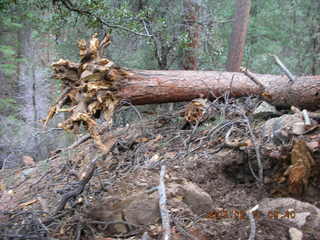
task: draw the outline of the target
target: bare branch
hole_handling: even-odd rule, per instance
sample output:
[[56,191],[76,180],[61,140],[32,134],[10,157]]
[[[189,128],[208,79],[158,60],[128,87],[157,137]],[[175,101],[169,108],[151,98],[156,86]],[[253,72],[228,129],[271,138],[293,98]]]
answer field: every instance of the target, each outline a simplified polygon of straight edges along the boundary
[[234,141],[230,140],[230,138],[231,134],[234,129],[233,124],[230,129],[227,132],[225,138],[225,145],[228,147],[232,148],[236,148],[236,149],[247,145],[246,141]]
[[259,180],[262,184],[263,182],[263,167],[261,159],[260,148],[260,146],[253,132],[250,122],[249,118],[247,116],[244,111],[240,109],[240,112],[243,116],[247,125],[251,138],[252,142],[254,145],[259,170]]
[[164,179],[165,177],[165,172],[166,168],[163,164],[161,167],[160,176],[160,178],[159,189],[158,189],[160,197],[159,203],[161,216],[163,229],[164,234],[163,235],[163,240],[170,240],[171,235],[170,226],[170,218],[168,210],[166,204],[167,201],[165,187]]
[[305,122],[305,125],[310,126],[311,124],[311,120],[307,111],[307,110],[304,109],[302,112]]
[[246,212],[247,216],[248,215],[250,222],[251,229],[250,234],[248,240],[254,240],[255,238],[256,230],[256,226],[254,217],[252,213],[253,212],[257,210],[259,206],[260,205],[256,205],[256,206]]
[[147,31],[147,34],[137,32],[130,29],[126,27],[120,25],[112,24],[106,21],[99,16],[89,11],[76,8],[73,5],[69,0],[60,0],[61,3],[69,10],[85,16],[92,17],[96,18],[101,24],[106,26],[110,28],[118,29],[123,30],[136,35],[141,36],[148,37],[152,37],[152,35],[150,35]]
[[293,75],[281,61],[276,55],[269,55],[272,56],[274,58],[277,64],[289,79],[292,84],[295,80],[295,77]]
[[240,69],[240,73],[241,72],[245,75],[256,84],[260,87],[263,92],[265,90],[265,86],[254,76],[253,75],[247,68],[241,67]]

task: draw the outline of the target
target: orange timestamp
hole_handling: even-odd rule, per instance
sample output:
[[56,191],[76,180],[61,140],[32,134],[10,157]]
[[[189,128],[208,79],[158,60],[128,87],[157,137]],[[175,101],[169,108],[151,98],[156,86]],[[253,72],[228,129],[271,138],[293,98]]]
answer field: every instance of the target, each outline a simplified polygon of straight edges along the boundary
[[[227,210],[229,209],[216,209],[218,210],[213,210],[209,212],[209,213],[205,215],[205,218],[216,219],[218,220],[223,219],[235,219],[242,220],[247,219],[249,218],[245,210],[233,209]],[[271,210],[266,213],[264,213],[258,210],[252,212],[252,214],[255,219],[259,219],[263,217],[270,219],[278,220],[279,219],[293,219],[296,217],[296,213],[294,209],[289,209],[284,211],[276,210]]]

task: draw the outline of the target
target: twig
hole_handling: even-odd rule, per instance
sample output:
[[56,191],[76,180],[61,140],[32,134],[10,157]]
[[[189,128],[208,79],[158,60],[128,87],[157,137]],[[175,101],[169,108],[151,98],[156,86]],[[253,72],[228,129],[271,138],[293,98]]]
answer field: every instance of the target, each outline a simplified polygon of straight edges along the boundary
[[81,239],[82,225],[80,222],[78,222],[76,228],[76,235],[75,239],[78,240],[80,240]]
[[259,179],[262,184],[263,182],[263,167],[261,159],[260,149],[260,145],[258,143],[256,138],[254,134],[249,120],[246,114],[241,110],[240,111],[241,113],[245,119],[245,121],[247,125],[251,138],[252,142],[254,145],[259,170]]
[[174,224],[175,225],[177,230],[183,235],[187,238],[193,240],[197,240],[199,239],[195,237],[186,231],[179,223],[176,218],[171,219],[173,220]]
[[295,80],[295,77],[293,75],[281,61],[276,55],[269,55],[272,56],[274,58],[277,64],[286,75],[289,79],[289,80],[292,84]]
[[158,189],[160,198],[159,203],[160,210],[162,222],[163,230],[164,234],[163,235],[163,240],[170,240],[171,233],[170,228],[170,218],[168,210],[166,204],[167,199],[166,197],[165,182],[164,184],[165,172],[166,168],[163,164],[161,167],[160,176],[160,180],[159,187]]
[[256,226],[254,217],[252,213],[253,212],[257,210],[259,206],[260,205],[256,205],[256,206],[246,212],[247,216],[248,215],[250,222],[251,229],[250,234],[248,240],[254,240],[255,238],[256,230]]
[[136,32],[126,27],[109,23],[104,20],[99,16],[87,10],[77,9],[79,8],[74,7],[72,3],[70,1],[66,0],[58,0],[69,10],[77,13],[80,15],[88,16],[89,17],[93,17],[98,20],[101,24],[106,26],[110,28],[119,29],[123,30],[128,32],[139,36],[151,37],[153,36],[148,33],[147,34]]
[[151,34],[150,34],[146,25],[146,23],[143,19],[142,21],[144,25],[145,30],[147,34],[147,35],[151,36]]
[[147,231],[145,232],[144,232],[141,238],[141,240],[151,240],[151,238],[148,233]]
[[85,135],[81,137],[75,142],[65,149],[66,150],[70,150],[78,146],[86,141],[91,138],[90,134],[85,134]]
[[311,120],[308,114],[307,110],[304,109],[302,112],[305,122],[305,125],[310,126],[311,124]]
[[241,142],[240,141],[236,142],[232,142],[230,139],[230,136],[233,130],[233,124],[230,129],[227,132],[225,138],[225,146],[232,148],[236,148],[236,149],[247,145],[245,141]]
[[143,118],[140,112],[137,108],[137,107],[133,105],[130,101],[122,100],[121,99],[121,103],[129,105],[136,113],[141,121]]
[[93,175],[96,168],[96,164],[100,158],[101,158],[107,154],[101,154],[97,156],[90,162],[88,171],[84,174],[82,179],[78,182],[78,186],[73,190],[64,194],[60,202],[54,211],[53,214],[54,215],[58,214],[61,210],[63,210],[68,201],[73,197],[75,197],[82,193],[87,183],[89,182]]
[[[320,113],[318,112],[310,112],[308,111],[307,113],[310,118],[320,119]],[[296,107],[294,106],[292,106],[291,109],[291,111],[295,112],[293,113],[298,113],[302,115],[303,115],[302,111]]]
[[261,180],[259,178],[254,171],[252,167],[252,164],[250,159],[248,159],[248,161],[249,169],[255,179],[259,182]]
[[261,82],[260,80],[259,80],[254,76],[253,75],[247,68],[242,67],[241,66],[240,71],[245,75],[252,81],[257,85],[258,85],[261,90],[261,91],[265,91],[265,87]]

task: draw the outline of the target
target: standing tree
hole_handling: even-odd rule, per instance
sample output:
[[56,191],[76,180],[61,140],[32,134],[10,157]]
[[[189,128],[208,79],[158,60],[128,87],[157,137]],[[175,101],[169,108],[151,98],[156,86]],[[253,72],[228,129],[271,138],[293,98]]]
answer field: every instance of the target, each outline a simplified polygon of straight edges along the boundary
[[182,63],[183,69],[188,70],[197,70],[199,64],[197,54],[197,49],[199,48],[200,36],[200,27],[198,17],[199,19],[200,4],[200,0],[183,0],[184,14],[184,30],[187,34],[188,42],[183,50]]
[[229,44],[229,51],[227,64],[226,69],[231,72],[239,72],[240,70],[241,63],[243,56],[244,49],[246,36],[248,27],[250,9],[251,7],[251,0],[236,0],[236,5],[235,14],[233,22],[233,28]]

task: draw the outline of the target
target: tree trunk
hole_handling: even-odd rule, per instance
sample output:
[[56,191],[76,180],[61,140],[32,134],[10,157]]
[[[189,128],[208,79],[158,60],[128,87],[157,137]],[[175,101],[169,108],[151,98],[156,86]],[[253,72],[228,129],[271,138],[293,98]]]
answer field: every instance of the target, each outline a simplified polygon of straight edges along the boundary
[[231,36],[229,45],[229,49],[228,60],[226,69],[230,72],[239,72],[243,55],[248,25],[250,9],[251,5],[251,0],[236,0],[236,5],[235,14],[233,22],[233,28]]
[[[131,71],[128,78],[122,80],[121,87],[116,94],[121,98],[128,100],[137,105],[187,101],[200,97],[207,97],[212,99],[222,96],[229,91],[231,96],[235,97],[255,95],[262,95],[261,88],[251,81],[248,77],[241,73],[220,72],[210,71],[164,71],[142,70]],[[266,87],[263,96],[266,96],[266,100],[279,107],[289,107],[293,105],[301,108],[314,109],[320,108],[320,76],[308,76],[299,78],[291,85],[285,76],[270,75],[254,74],[255,78],[259,79],[264,86]]]
[[108,34],[100,42],[95,33],[88,44],[85,40],[78,41],[80,52],[80,64],[61,59],[52,65],[54,73],[53,77],[61,80],[64,91],[50,110],[44,122],[46,124],[58,112],[68,112],[70,117],[58,126],[69,131],[77,131],[83,123],[95,140],[100,144],[99,131],[96,121],[102,114],[107,123],[112,123],[112,115],[119,102],[124,100],[136,105],[165,103],[172,102],[189,101],[199,97],[204,98],[214,99],[228,93],[234,97],[257,95],[277,106],[284,107],[294,106],[311,110],[320,108],[320,76],[296,78],[293,83],[283,76],[254,74],[248,72],[240,73],[206,71],[158,70],[133,70],[123,69],[109,60],[101,57],[101,50],[109,45],[111,41]]
[[319,33],[320,35],[320,29],[319,22],[320,18],[318,12],[320,9],[320,4],[319,2],[314,0],[313,2],[312,0],[312,9],[314,9],[317,11],[311,10],[313,15],[312,20],[313,20],[309,27],[311,28],[311,32],[312,54],[312,62],[311,71],[313,75],[317,74],[319,71],[319,65],[320,45],[319,47],[320,42],[320,38]]
[[184,31],[187,33],[188,37],[188,41],[189,41],[185,48],[182,49],[183,54],[182,59],[182,65],[183,69],[188,70],[197,70],[198,68],[198,62],[197,49],[199,48],[200,36],[200,26],[198,23],[199,14],[200,8],[200,3],[194,0],[185,0],[183,1],[184,13]]

